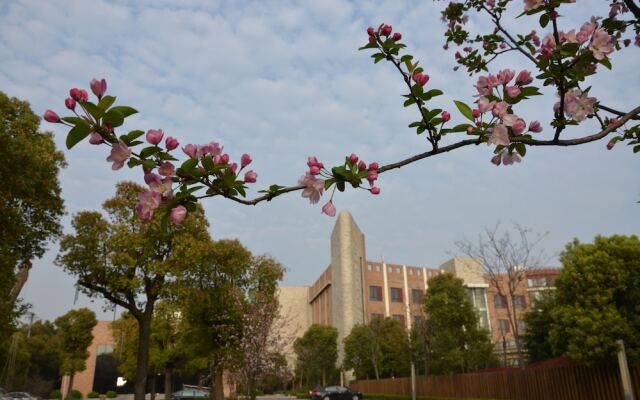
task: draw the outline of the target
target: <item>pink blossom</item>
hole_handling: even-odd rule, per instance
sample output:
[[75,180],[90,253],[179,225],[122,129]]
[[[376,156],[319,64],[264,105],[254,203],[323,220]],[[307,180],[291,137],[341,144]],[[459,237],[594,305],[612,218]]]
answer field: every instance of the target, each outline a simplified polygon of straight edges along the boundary
[[473,110],[472,108],[472,114],[474,118],[478,118],[481,114],[480,110],[478,108],[474,108]]
[[[214,157],[222,154],[223,148],[218,142],[211,142],[197,147],[197,152],[196,157],[200,158],[208,154]],[[228,158],[227,161],[228,163]]]
[[318,203],[324,189],[324,182],[322,179],[318,179],[313,175],[308,172],[298,180],[298,184],[306,186],[302,193],[302,198],[308,198],[311,204],[315,204]]
[[576,38],[579,43],[582,44],[588,41],[594,32],[596,30],[597,26],[594,22],[586,22],[581,26],[580,31],[576,34]]
[[170,136],[165,139],[165,145],[168,151],[170,151],[176,149],[179,145],[179,144],[178,140]]
[[502,155],[503,154],[499,153],[495,155],[491,158],[491,163],[492,163],[497,166],[501,165]]
[[510,142],[507,128],[503,125],[496,125],[493,129],[488,141],[488,144],[491,144],[507,146],[511,143]]
[[110,154],[106,160],[113,163],[112,166],[112,170],[118,170],[122,168],[131,155],[131,151],[125,143],[120,141],[113,145]]
[[370,172],[371,171],[377,171],[379,167],[379,164],[376,162],[372,162],[374,163],[370,163],[368,168]]
[[608,125],[610,126],[613,125],[617,124],[619,120],[619,118],[611,118],[609,121]]
[[495,102],[491,102],[487,97],[482,96],[477,100],[478,109],[480,113],[484,113],[493,109],[495,104]]
[[634,44],[639,47],[640,47],[640,33],[635,36]]
[[401,40],[402,36],[401,33],[397,32],[395,32],[392,37],[393,42],[394,41],[398,41]]
[[482,76],[480,76],[475,86],[478,92],[481,96],[488,96],[492,94],[494,86],[488,77]]
[[85,102],[88,101],[88,94],[85,90],[77,88],[74,88],[70,90],[70,97],[77,101],[81,101]]
[[624,46],[627,47],[631,44],[631,39],[627,38],[628,39],[624,39],[623,42]]
[[322,213],[326,214],[327,216],[334,217],[336,214],[336,210],[331,200],[325,204],[322,208]]
[[225,153],[226,154],[221,155],[220,160],[221,163],[225,164],[229,163],[230,157],[229,155]]
[[171,177],[175,176],[175,167],[171,162],[167,161],[161,163],[159,167],[158,172],[161,176]]
[[65,105],[68,109],[73,110],[75,109],[76,105],[76,101],[72,98],[68,97],[70,98],[65,99]]
[[497,77],[500,84],[505,85],[509,83],[514,77],[515,75],[515,70],[505,69],[498,72]]
[[560,40],[563,44],[564,42],[571,43],[578,43],[578,40],[574,29],[571,30],[565,33],[560,31],[559,36]]
[[516,98],[520,95],[521,91],[520,87],[518,85],[515,85],[511,86],[507,86],[505,89],[507,95],[511,98]]
[[606,55],[612,53],[614,50],[611,37],[607,32],[600,28],[595,30],[589,48],[592,52],[595,59],[600,60],[604,59]]
[[231,170],[235,175],[238,167],[238,164],[234,162],[230,164],[229,169],[230,170]]
[[162,140],[163,136],[164,135],[162,130],[160,129],[154,130],[152,129],[147,131],[146,136],[146,140],[151,144],[155,145],[159,144]]
[[612,140],[609,141],[606,146],[607,150],[611,150],[615,145],[616,141],[612,139]]
[[587,97],[587,93],[582,92],[579,88],[575,88],[565,94],[564,105],[564,111],[573,119],[578,122],[583,121],[589,115],[594,114],[594,107],[596,99],[592,97]]
[[448,122],[450,120],[451,116],[449,112],[445,111],[444,110],[441,114],[442,121],[444,122]]
[[541,41],[535,30],[533,30],[530,34],[532,42],[536,47],[540,46],[541,42]]
[[309,171],[312,175],[316,175],[320,174],[321,170],[316,166],[312,166]]
[[53,111],[49,109],[47,110],[46,110],[43,116],[44,120],[51,123],[60,123],[61,121],[59,116]]
[[486,3],[489,7],[494,7],[495,5],[495,1],[497,0],[487,0]]
[[514,153],[508,153],[510,152],[506,151],[502,153],[502,161],[503,165],[511,165],[515,163],[520,163],[521,159],[519,155],[517,153],[513,152]]
[[145,179],[151,190],[160,194],[164,197],[168,198],[172,197],[173,191],[173,182],[170,177],[162,178],[156,174],[146,174]]
[[146,184],[150,185],[153,183],[159,182],[163,179],[159,175],[152,172],[145,173],[144,180]]
[[377,40],[375,36],[369,36],[368,39],[368,41],[372,43],[375,42],[377,41],[375,40]]
[[366,178],[371,186],[373,186],[373,184],[378,178],[378,172],[375,170],[370,170],[367,172],[367,176]]
[[246,172],[244,176],[244,182],[247,183],[255,183],[257,180],[257,173],[256,173],[252,170],[250,170]]
[[380,31],[381,35],[385,36],[389,36],[392,32],[392,26],[390,25],[384,24],[386,25],[383,25]]
[[521,135],[524,131],[526,128],[526,122],[522,119],[518,119],[511,127],[514,134],[517,135]]
[[161,194],[153,191],[146,191],[138,193],[138,202],[135,208],[135,211],[140,219],[146,222],[152,219],[156,209],[159,207],[161,199]]
[[358,159],[358,156],[354,153],[352,153],[349,157],[349,161],[352,165],[353,164],[357,163]]
[[379,188],[375,186],[371,188],[370,191],[372,194],[376,195],[380,194],[380,188]]
[[375,32],[373,27],[368,27],[367,30],[368,35],[370,36],[374,36]]
[[429,75],[421,73],[415,73],[417,74],[413,74],[413,79],[418,85],[423,86],[429,81]]
[[529,84],[533,82],[533,78],[531,76],[530,72],[527,70],[523,70],[517,75],[516,80],[516,84],[521,85],[521,86]]
[[358,168],[361,172],[362,171],[367,169],[367,167],[366,163],[362,160],[361,159],[358,163]]
[[530,122],[529,127],[529,131],[536,133],[538,133],[542,131],[543,129],[540,122],[536,120],[534,120]]
[[243,168],[251,164],[252,160],[250,156],[251,155],[244,153],[241,157],[241,167]]
[[92,132],[90,136],[89,143],[93,145],[98,145],[103,143],[104,142],[103,138],[99,133],[93,132]]
[[187,209],[184,206],[180,205],[175,207],[171,210],[170,216],[170,220],[173,224],[178,225],[182,224],[182,223],[186,217],[187,213]]
[[496,103],[495,103],[492,109],[492,114],[496,117],[501,118],[507,113],[509,105],[505,102],[498,102]]
[[505,114],[502,119],[503,124],[510,127],[514,125],[520,118],[516,115],[514,114]]
[[317,168],[321,169],[324,167],[323,163],[319,162],[315,156],[310,156],[309,155],[307,164],[310,168],[314,166],[319,167]]
[[182,148],[183,152],[191,158],[195,158],[197,154],[197,150],[198,150],[197,146],[193,144],[188,144]]
[[107,84],[105,79],[104,78],[99,81],[96,79],[92,79],[90,83],[90,87],[93,93],[99,98],[103,96],[107,89]]
[[545,36],[543,40],[540,49],[540,53],[545,57],[551,57],[555,49],[556,45],[555,39],[552,33],[550,33]]

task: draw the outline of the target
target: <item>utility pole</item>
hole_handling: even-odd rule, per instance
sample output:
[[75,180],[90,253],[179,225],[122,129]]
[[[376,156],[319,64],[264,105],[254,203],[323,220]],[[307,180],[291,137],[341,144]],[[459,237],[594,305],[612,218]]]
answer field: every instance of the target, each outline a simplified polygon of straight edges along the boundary
[[623,389],[624,396],[624,400],[634,400],[634,396],[633,391],[631,384],[631,379],[628,366],[624,344],[623,340],[617,340],[616,342],[618,346],[618,361],[621,377]]
[[33,312],[29,312],[29,324],[27,337],[29,338],[31,337],[32,327],[34,319],[35,314]]
[[412,360],[411,363],[411,386],[412,400],[416,400],[416,381],[415,364]]

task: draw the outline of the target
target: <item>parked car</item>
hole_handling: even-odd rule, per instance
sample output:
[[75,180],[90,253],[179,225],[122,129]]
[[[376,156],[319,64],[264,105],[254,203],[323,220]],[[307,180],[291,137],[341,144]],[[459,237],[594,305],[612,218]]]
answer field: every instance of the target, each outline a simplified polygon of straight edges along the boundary
[[360,400],[364,397],[361,392],[353,391],[346,387],[342,386],[327,386],[325,387],[319,387],[314,389],[309,392],[310,400]]
[[32,396],[28,393],[24,392],[11,392],[3,395],[2,398],[4,400],[36,400],[36,397]]
[[179,400],[198,399],[209,398],[209,391],[201,389],[193,388],[183,388],[185,389],[172,393],[171,398],[174,400]]

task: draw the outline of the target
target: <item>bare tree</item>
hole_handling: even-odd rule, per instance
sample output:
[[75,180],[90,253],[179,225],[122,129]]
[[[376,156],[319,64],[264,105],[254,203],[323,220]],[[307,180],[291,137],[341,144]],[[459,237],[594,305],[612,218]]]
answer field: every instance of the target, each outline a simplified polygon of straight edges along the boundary
[[466,239],[455,243],[458,249],[467,256],[475,260],[481,264],[485,278],[501,299],[506,310],[508,320],[515,343],[519,366],[524,369],[524,354],[521,342],[518,321],[520,317],[520,309],[524,309],[524,294],[527,286],[526,281],[528,272],[545,264],[549,258],[538,246],[542,240],[548,233],[540,234],[516,224],[513,225],[512,231],[502,230],[499,222],[492,228],[485,228],[483,233],[479,235],[476,243]]

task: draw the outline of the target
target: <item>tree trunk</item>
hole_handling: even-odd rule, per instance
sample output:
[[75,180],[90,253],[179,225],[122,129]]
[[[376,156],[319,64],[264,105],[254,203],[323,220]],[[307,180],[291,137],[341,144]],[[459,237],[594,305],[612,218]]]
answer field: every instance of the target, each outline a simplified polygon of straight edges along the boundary
[[26,283],[28,278],[29,272],[32,266],[31,259],[23,261],[17,274],[16,275],[16,280],[9,294],[9,303],[12,309],[22,289]]
[[137,361],[134,385],[134,400],[145,400],[147,376],[148,376],[149,351],[152,313],[145,312],[139,320],[138,318],[139,331],[138,342]]
[[71,399],[71,394],[73,389],[74,373],[71,373],[69,376],[69,380],[67,392],[66,397],[66,399]]
[[322,372],[322,386],[326,386],[326,376],[325,369],[323,369]]
[[215,374],[215,400],[224,400],[223,371],[222,365],[218,365],[216,369]]
[[156,396],[156,380],[157,382],[155,371],[153,372],[151,379],[151,389],[150,400],[155,400]]
[[166,367],[165,370],[164,380],[164,384],[165,400],[170,400],[173,390],[172,386],[173,380],[173,368],[169,367]]

